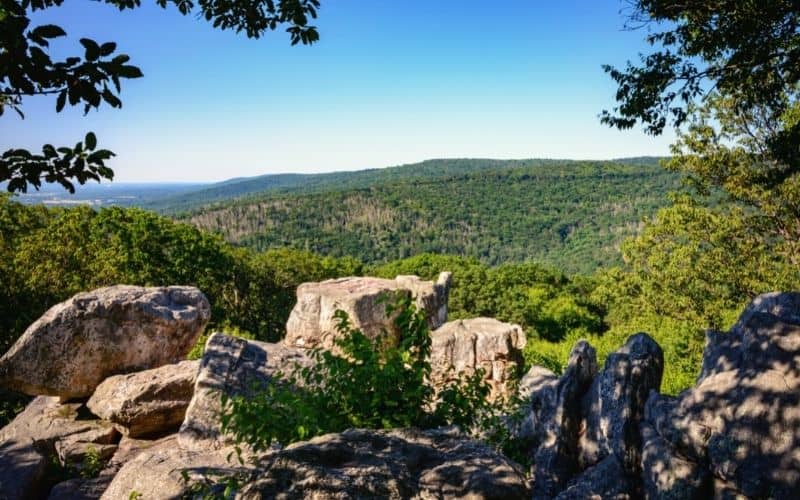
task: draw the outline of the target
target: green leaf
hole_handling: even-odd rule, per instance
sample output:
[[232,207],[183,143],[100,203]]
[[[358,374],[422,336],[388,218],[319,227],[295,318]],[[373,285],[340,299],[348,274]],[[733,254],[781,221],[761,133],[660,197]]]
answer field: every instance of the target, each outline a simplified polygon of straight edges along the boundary
[[66,32],[60,27],[56,25],[49,24],[47,25],[43,25],[36,28],[31,32],[36,36],[50,39],[59,37],[66,36]]
[[143,76],[142,72],[139,68],[135,66],[128,65],[126,66],[120,66],[117,71],[116,74],[121,77],[128,78],[139,78]]
[[113,42],[108,42],[101,45],[99,50],[101,56],[107,56],[114,52],[116,50],[117,44]]
[[85,58],[89,61],[93,61],[97,60],[100,55],[100,48],[98,44],[94,41],[90,39],[86,38],[82,38],[79,40],[86,50],[85,53]]
[[85,137],[85,141],[86,149],[91,151],[95,149],[97,144],[97,140],[95,134],[92,132],[88,132]]
[[64,107],[66,102],[67,92],[68,91],[64,90],[59,93],[59,94],[57,98],[56,107],[56,111],[58,112],[62,111]]

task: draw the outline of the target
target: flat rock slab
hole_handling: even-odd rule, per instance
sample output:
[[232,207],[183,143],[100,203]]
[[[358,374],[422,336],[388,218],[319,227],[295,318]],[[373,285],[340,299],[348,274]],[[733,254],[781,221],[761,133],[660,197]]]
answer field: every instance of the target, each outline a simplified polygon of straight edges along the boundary
[[279,344],[250,341],[215,332],[207,341],[197,377],[192,397],[179,433],[179,441],[182,447],[193,450],[205,450],[221,448],[227,444],[225,437],[220,434],[221,395],[233,396],[250,394],[272,382],[273,375],[278,371],[289,372],[296,366],[309,366],[311,362],[304,350],[295,349]]
[[60,396],[63,400],[90,396],[98,385],[109,376],[152,368],[182,360],[193,346],[210,318],[210,303],[198,289],[191,287],[171,287],[149,288],[119,285],[79,294],[51,308],[27,330],[0,360],[0,383],[10,389],[32,395]]
[[86,404],[95,415],[123,426],[130,437],[139,437],[177,431],[184,419],[186,410],[193,395],[195,382],[200,361],[185,361],[135,373],[113,376],[103,381]]
[[484,444],[469,439],[450,430],[421,431],[412,429],[398,429],[389,431],[365,430],[349,430],[342,433],[324,435],[305,442],[296,443],[263,458],[255,480],[243,488],[238,498],[244,499],[359,498],[386,498],[390,499],[423,498],[529,499],[530,493],[523,469]]
[[409,295],[415,298],[416,306],[426,312],[430,329],[435,329],[445,322],[447,317],[447,303],[450,285],[450,273],[441,273],[437,281],[424,281],[415,276],[399,276],[393,280],[370,277],[345,278],[302,284],[297,288],[297,302],[290,315],[287,325],[287,333],[283,343],[289,346],[303,348],[322,347],[328,349],[334,348],[334,341],[339,335],[337,328],[338,321],[334,316],[337,309],[347,313],[353,327],[359,329],[369,338],[376,338],[384,330],[392,336],[397,337],[398,333],[394,324],[394,316],[386,313],[386,305],[391,303],[391,297],[397,294]]
[[516,378],[518,369],[523,365],[522,351],[526,342],[526,337],[520,326],[506,323],[490,318],[474,318],[448,322],[431,333],[431,379],[434,385],[440,387],[462,375],[470,375],[479,369],[483,370],[485,380],[491,387],[491,398],[508,395],[508,382]]

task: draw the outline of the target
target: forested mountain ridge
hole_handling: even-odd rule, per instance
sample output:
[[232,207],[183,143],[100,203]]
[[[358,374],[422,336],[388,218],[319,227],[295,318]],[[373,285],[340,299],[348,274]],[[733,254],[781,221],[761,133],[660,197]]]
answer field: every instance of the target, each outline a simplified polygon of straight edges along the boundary
[[[332,189],[330,185],[315,183],[205,207],[178,217],[200,228],[219,233],[230,242],[259,250],[276,247],[293,247],[333,256],[354,256],[368,263],[380,263],[429,251],[474,257],[489,265],[536,260],[572,273],[590,273],[598,268],[621,263],[619,243],[638,232],[643,219],[667,203],[666,193],[679,187],[680,177],[655,165],[654,159],[644,159],[643,163],[557,161],[543,160],[522,161],[436,160],[416,165],[412,175],[403,176],[402,167],[363,174]],[[376,180],[381,176],[387,180],[367,187],[353,187]]]
[[[485,159],[432,159],[417,163],[381,168],[313,174],[285,173],[264,175],[253,177],[235,178],[200,188],[187,193],[183,193],[148,202],[143,207],[165,213],[178,213],[193,210],[211,204],[221,203],[226,204],[234,199],[251,198],[259,198],[268,193],[272,194],[293,192],[298,193],[308,193],[347,189],[361,189],[394,182],[422,179],[444,178],[487,170],[526,167],[560,167],[575,163],[575,160],[539,159],[505,160]],[[617,160],[612,160],[616,163],[626,163],[655,166],[661,158],[653,157],[637,157]]]

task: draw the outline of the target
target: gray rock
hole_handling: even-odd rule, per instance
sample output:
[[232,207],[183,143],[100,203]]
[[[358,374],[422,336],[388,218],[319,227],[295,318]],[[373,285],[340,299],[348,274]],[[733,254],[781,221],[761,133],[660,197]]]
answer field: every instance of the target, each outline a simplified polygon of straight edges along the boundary
[[658,434],[653,427],[646,423],[641,426],[642,444],[642,481],[644,497],[650,499],[701,500],[708,497],[711,475],[705,467],[693,461],[679,455],[665,439]]
[[146,288],[120,285],[79,294],[53,307],[29,327],[26,331],[0,360],[0,383],[10,389],[33,395],[59,396],[63,400],[90,396],[98,385],[109,376],[156,367],[182,360],[193,346],[210,317],[209,302],[198,289],[190,287]]
[[335,339],[339,334],[337,328],[338,320],[333,316],[338,309],[347,313],[352,327],[360,329],[368,338],[375,338],[385,330],[395,342],[399,334],[394,323],[394,315],[387,314],[386,307],[394,294],[401,294],[414,297],[418,308],[426,311],[430,329],[439,328],[447,319],[447,303],[451,279],[450,273],[441,273],[437,282],[419,280],[417,276],[399,276],[393,280],[370,277],[356,278],[344,278],[300,285],[297,290],[297,302],[291,313],[287,323],[287,332],[284,342],[287,346],[303,348],[323,347],[327,349],[333,348]]
[[552,498],[565,487],[570,478],[578,471],[577,453],[579,428],[581,419],[581,399],[589,387],[597,371],[596,350],[587,342],[581,339],[572,349],[566,370],[555,386],[548,385],[546,390],[540,392],[538,402],[533,399],[532,404],[540,404],[538,408],[532,406],[532,411],[538,411],[535,421],[540,423],[537,430],[538,435],[534,438],[539,444],[534,454],[533,477],[533,498]]
[[707,348],[704,373],[697,385],[672,400],[654,396],[647,402],[646,419],[675,450],[699,463],[707,463],[708,469],[715,479],[715,496],[726,498],[741,494],[753,498],[797,498],[800,494],[800,364],[800,322],[798,318],[800,294],[768,294],[755,299],[742,315],[730,333],[717,335]]
[[94,478],[75,478],[59,483],[52,488],[47,500],[99,500],[110,484],[114,477],[114,473],[104,472]]
[[78,413],[82,406],[78,403],[60,404],[58,398],[41,396],[36,398],[10,423],[0,431],[0,443],[11,442],[31,444],[41,453],[46,456],[56,455],[56,444],[73,436],[90,436],[101,441],[112,442],[119,435],[110,422],[94,419],[86,420]]
[[554,498],[558,500],[583,500],[587,499],[608,500],[627,500],[640,497],[636,491],[634,482],[627,474],[615,455],[608,455],[598,464],[589,468],[573,479],[565,489]]
[[88,431],[65,436],[55,443],[55,451],[62,465],[81,467],[89,454],[95,454],[97,459],[107,462],[116,451],[120,435],[116,428],[109,423],[104,422],[96,428]]
[[515,438],[530,443],[532,447],[539,446],[535,439],[540,439],[543,434],[542,418],[553,413],[550,409],[554,407],[557,391],[558,377],[548,369],[538,366],[532,366],[526,375],[522,377],[518,386],[519,396],[523,402],[523,418],[518,428],[511,428]]
[[595,379],[582,401],[583,429],[579,443],[579,462],[581,469],[591,467],[613,453],[628,473],[638,476],[639,470],[641,441],[638,427],[644,416],[646,402],[651,390],[657,391],[660,386],[664,367],[663,352],[656,342],[646,334],[640,333],[630,337],[622,348],[607,357],[604,369]]
[[130,374],[112,376],[102,382],[87,403],[87,407],[97,416],[124,426],[131,438],[177,431],[184,419],[186,410],[193,395],[195,381],[200,361],[184,361],[183,362]]
[[522,469],[484,444],[465,438],[450,430],[422,431],[410,429],[398,429],[393,431],[353,430],[321,436],[306,442],[296,443],[264,459],[254,481],[245,487],[238,498],[249,499],[273,498],[290,499],[315,498],[337,499],[362,498],[444,498],[527,499],[531,495]]
[[207,341],[197,377],[192,398],[179,432],[179,441],[182,447],[192,450],[204,450],[217,449],[225,446],[227,442],[220,432],[221,395],[234,396],[251,394],[253,390],[264,387],[271,382],[276,372],[288,373],[296,366],[310,366],[311,362],[304,350],[291,348],[284,345],[250,341],[215,332]]
[[519,325],[504,323],[492,318],[474,318],[448,322],[431,333],[431,382],[437,388],[441,387],[463,375],[470,375],[479,369],[483,370],[485,380],[491,388],[490,399],[509,397],[510,381],[517,379],[517,371],[523,364],[522,350],[526,342],[525,334]]
[[199,484],[208,480],[212,481],[242,472],[245,468],[237,463],[234,457],[229,458],[234,451],[232,448],[209,451],[192,451],[183,449],[172,439],[165,439],[143,451],[122,465],[100,498],[107,500],[127,500],[133,492],[139,493],[141,499],[176,499],[181,498],[188,493],[193,484]]
[[0,498],[10,500],[39,498],[46,493],[47,486],[44,480],[48,460],[46,456],[35,449],[31,441],[25,441],[7,440],[0,443]]
[[10,423],[0,431],[0,498],[41,498],[46,495],[51,484],[45,476],[48,465],[60,455],[74,464],[82,461],[81,446],[84,451],[89,444],[107,453],[106,446],[113,448],[113,444],[119,435],[110,422],[98,420],[82,420],[81,407],[79,403],[60,404],[58,398],[41,396],[36,398]]

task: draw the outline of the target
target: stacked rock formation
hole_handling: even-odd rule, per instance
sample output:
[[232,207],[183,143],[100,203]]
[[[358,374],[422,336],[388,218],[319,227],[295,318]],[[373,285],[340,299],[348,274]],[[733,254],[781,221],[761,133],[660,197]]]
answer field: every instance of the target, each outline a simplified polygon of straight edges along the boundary
[[[190,493],[191,485],[222,477],[239,477],[236,498],[624,498],[800,498],[800,293],[768,294],[755,298],[729,333],[709,332],[698,384],[673,398],[658,394],[664,363],[660,346],[644,332],[634,335],[599,368],[594,347],[582,340],[575,345],[562,375],[534,366],[518,383],[525,418],[510,430],[526,446],[532,466],[528,471],[484,444],[466,437],[456,429],[378,431],[353,429],[258,453],[244,449],[241,463],[229,438],[220,432],[220,396],[246,395],[271,383],[276,372],[312,365],[305,348],[243,340],[218,333],[210,335],[201,361],[182,361],[210,318],[208,302],[199,290],[187,287],[144,288],[119,286],[82,294],[49,310],[0,360],[0,380],[5,387],[37,396],[16,419],[0,431],[0,498],[143,499],[179,498]],[[447,323],[439,302],[426,302],[426,312],[442,325],[432,332],[434,377],[444,382],[455,373],[482,369],[500,395],[519,365],[524,338],[519,327],[484,318]],[[47,471],[54,461],[73,468],[101,464],[96,477],[58,478]],[[350,288],[358,297],[376,281],[368,279]]]

